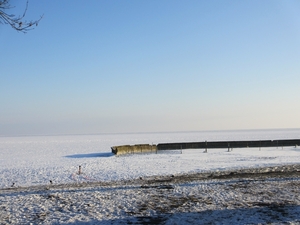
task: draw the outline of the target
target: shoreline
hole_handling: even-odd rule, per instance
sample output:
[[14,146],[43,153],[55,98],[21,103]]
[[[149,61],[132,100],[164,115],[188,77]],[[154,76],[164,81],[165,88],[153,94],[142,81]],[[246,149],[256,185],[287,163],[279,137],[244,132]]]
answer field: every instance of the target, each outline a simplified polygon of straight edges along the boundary
[[70,225],[93,224],[175,224],[287,224],[300,224],[300,195],[299,191],[300,179],[300,164],[225,171],[210,173],[202,173],[186,174],[175,176],[156,176],[124,181],[50,185],[12,188],[8,189],[0,189],[0,224],[66,224]]
[[174,175],[166,175],[156,176],[142,177],[128,180],[106,181],[87,182],[69,183],[56,184],[46,185],[42,185],[19,187],[0,188],[0,194],[11,193],[23,192],[30,191],[44,191],[60,189],[85,188],[117,186],[136,185],[166,184],[172,183],[175,184],[180,184],[187,183],[195,181],[212,180],[230,180],[237,179],[241,180],[252,179],[278,178],[282,178],[287,176],[292,177],[300,177],[300,163],[298,164],[291,164],[275,166],[261,167],[254,168],[236,169],[237,170],[232,169],[221,171],[210,171],[206,172],[190,173]]

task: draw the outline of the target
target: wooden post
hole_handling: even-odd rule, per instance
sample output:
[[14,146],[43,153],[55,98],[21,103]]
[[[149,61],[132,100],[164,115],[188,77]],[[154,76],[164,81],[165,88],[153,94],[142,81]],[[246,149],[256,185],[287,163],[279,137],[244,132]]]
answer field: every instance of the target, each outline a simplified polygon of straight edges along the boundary
[[261,150],[261,142],[260,140],[260,145],[259,150]]
[[81,166],[79,166],[78,174],[80,175],[81,173]]
[[206,148],[204,152],[205,153],[207,153],[207,141],[205,141]]

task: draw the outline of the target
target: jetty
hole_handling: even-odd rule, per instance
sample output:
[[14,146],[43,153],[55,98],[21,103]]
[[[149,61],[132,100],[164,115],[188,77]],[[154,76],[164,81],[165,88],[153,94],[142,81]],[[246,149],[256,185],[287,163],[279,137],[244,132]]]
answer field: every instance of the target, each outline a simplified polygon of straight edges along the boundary
[[129,145],[115,146],[111,147],[112,153],[119,155],[126,154],[149,153],[156,153],[159,151],[177,150],[192,149],[204,149],[206,153],[208,149],[218,149],[222,148],[227,149],[230,151],[234,148],[252,148],[281,147],[296,146],[300,145],[300,139],[286,139],[282,140],[262,140],[230,141],[215,141],[193,142],[169,143],[162,143],[155,145],[156,144],[149,145],[151,144],[143,144]]

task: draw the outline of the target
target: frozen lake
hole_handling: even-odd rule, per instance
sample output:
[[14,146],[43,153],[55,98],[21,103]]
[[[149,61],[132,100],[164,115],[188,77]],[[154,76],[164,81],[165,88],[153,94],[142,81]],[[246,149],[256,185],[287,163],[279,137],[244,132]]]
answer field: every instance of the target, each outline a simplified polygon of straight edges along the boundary
[[[62,183],[104,181],[131,179],[146,176],[191,173],[209,171],[224,170],[298,163],[300,159],[300,148],[290,147],[257,149],[253,148],[245,149],[234,149],[231,153],[224,149],[213,149],[204,154],[202,150],[184,150],[181,155],[179,151],[171,153],[121,156],[117,157],[111,154],[111,146],[131,144],[154,144],[170,142],[222,141],[229,140],[255,140],[300,139],[300,129],[287,129],[285,130],[257,130],[190,132],[164,133],[116,134],[86,135],[40,136],[0,137],[0,188],[10,187],[14,182],[14,186],[27,186],[45,184],[49,184],[50,180],[54,183]],[[82,169],[82,175],[77,175],[79,165]]]

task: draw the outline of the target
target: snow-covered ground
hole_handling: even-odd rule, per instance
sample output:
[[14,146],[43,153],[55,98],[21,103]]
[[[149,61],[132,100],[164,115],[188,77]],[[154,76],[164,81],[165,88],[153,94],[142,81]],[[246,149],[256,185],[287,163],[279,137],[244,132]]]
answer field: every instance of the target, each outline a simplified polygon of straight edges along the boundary
[[[300,147],[270,148],[261,149],[251,148],[235,149],[231,152],[227,152],[227,149],[212,149],[204,154],[202,150],[187,150],[171,152],[156,154],[121,156],[117,157],[111,153],[111,146],[130,144],[154,144],[170,142],[197,141],[248,140],[256,140],[293,139],[300,138],[300,130],[292,130],[224,131],[172,133],[119,134],[63,136],[36,136],[14,137],[0,137],[0,188],[10,187],[14,182],[14,186],[27,186],[49,184],[50,180],[55,184],[64,183],[119,180],[136,178],[145,176],[190,173],[241,168],[268,166],[284,164],[292,164],[300,162]],[[80,165],[82,173],[81,177],[77,175]]]
[[[227,131],[168,133],[122,134],[55,136],[0,137],[0,224],[120,224],[129,223],[146,224],[150,223],[187,224],[209,223],[214,224],[257,224],[261,223],[282,224],[300,224],[299,178],[254,180],[248,182],[237,180],[213,180],[170,183],[165,186],[157,185],[143,188],[140,183],[126,185],[126,181],[141,177],[142,182],[154,176],[176,177],[186,174],[193,174],[205,172],[230,171],[241,169],[299,164],[300,160],[300,147],[295,146],[280,148],[252,148],[234,149],[230,153],[225,149],[209,149],[207,154],[202,150],[185,150],[154,154],[118,156],[111,154],[110,146],[129,144],[155,144],[169,142],[198,141],[296,139],[300,138],[300,129],[288,130]],[[114,181],[107,186],[102,186],[100,182],[109,182]],[[81,174],[77,173],[81,165]],[[82,187],[75,185],[86,184]],[[57,184],[66,184],[61,186]]]
[[208,224],[300,224],[300,200],[299,191],[300,179],[294,177],[287,179],[274,178],[250,180],[209,180],[161,185],[157,183],[148,185],[143,181],[128,185],[120,184],[101,186],[94,185],[82,187],[42,187],[37,189],[9,190],[0,192],[0,224],[72,224],[76,225],[91,224]]

